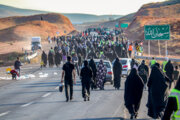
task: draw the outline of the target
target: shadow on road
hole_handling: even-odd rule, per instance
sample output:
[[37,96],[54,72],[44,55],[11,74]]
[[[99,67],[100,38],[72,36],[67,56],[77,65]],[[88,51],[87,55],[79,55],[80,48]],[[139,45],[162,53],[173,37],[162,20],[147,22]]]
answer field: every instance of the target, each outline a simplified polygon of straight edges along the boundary
[[[129,120],[131,119],[127,119],[120,117],[105,117],[103,118],[91,118],[77,119],[73,119],[76,120]],[[153,119],[149,119],[145,118],[146,119],[135,119],[138,120],[151,120]]]

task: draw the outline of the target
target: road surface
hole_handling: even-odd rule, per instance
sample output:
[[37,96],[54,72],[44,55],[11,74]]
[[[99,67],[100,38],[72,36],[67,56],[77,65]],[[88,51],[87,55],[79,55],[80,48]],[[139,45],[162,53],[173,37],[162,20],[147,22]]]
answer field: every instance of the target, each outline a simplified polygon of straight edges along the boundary
[[[80,80],[77,76],[77,83],[74,87],[74,97],[73,101],[67,103],[65,98],[65,94],[58,91],[58,87],[61,76],[61,68],[45,68],[41,70],[39,69],[39,65],[34,65],[32,66],[28,66],[24,67],[24,72],[25,70],[24,76],[32,75],[30,77],[26,77],[22,79],[18,80],[0,80],[1,87],[0,88],[0,120],[120,120],[126,120],[130,117],[124,105],[124,86],[125,78],[122,78],[122,83],[121,81],[122,86],[120,90],[115,90],[112,85],[108,84],[105,85],[105,91],[96,90],[91,92],[90,101],[84,103],[81,93],[81,85]],[[143,120],[152,120],[147,115],[147,110],[146,106],[147,100],[147,92],[148,91],[144,90],[143,98],[142,98],[140,110],[138,119]],[[27,70],[30,67],[31,69],[31,73]],[[5,81],[8,81],[8,83],[4,84]]]

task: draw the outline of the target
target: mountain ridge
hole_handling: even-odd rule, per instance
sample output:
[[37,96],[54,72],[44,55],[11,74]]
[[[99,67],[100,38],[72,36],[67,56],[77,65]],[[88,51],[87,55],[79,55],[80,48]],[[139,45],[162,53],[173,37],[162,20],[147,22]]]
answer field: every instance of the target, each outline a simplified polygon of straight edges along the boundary
[[[124,16],[122,15],[96,15],[92,14],[78,13],[59,13],[61,14],[62,14],[70,19],[72,23],[76,24],[80,24],[86,22],[93,22],[105,20],[109,20],[109,18],[114,19]],[[39,14],[54,13],[58,13],[58,12],[43,11],[39,10],[24,9],[20,8],[13,7],[5,5],[0,4],[0,18],[14,16],[26,16]]]

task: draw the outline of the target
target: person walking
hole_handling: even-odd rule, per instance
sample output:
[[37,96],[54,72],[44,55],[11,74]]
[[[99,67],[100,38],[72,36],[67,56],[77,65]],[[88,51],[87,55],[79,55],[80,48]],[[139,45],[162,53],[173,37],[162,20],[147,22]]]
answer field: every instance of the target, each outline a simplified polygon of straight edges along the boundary
[[83,62],[81,54],[79,52],[78,57],[78,67],[81,68],[82,64],[82,60]]
[[133,57],[132,56],[133,47],[132,42],[128,47],[129,58]]
[[49,63],[49,67],[53,67],[54,65],[54,54],[50,51],[49,50],[48,59]]
[[131,68],[132,69],[133,68],[136,62],[135,59],[132,59],[131,64],[130,62]]
[[175,69],[173,73],[173,78],[175,86],[176,86],[177,81],[178,79],[179,73],[178,66],[175,66]]
[[106,77],[107,69],[103,62],[103,60],[100,60],[100,61],[97,67],[97,72],[96,77],[97,83],[97,87],[101,89],[99,90],[104,90],[104,85]]
[[169,93],[169,84],[170,80],[166,76],[160,68],[160,66],[157,62],[152,68],[151,72],[147,86],[148,86],[148,101],[147,105],[148,109],[148,116],[152,117],[153,119],[157,119],[162,117],[164,111],[166,106]]
[[22,65],[20,61],[19,57],[17,57],[17,59],[14,64],[14,68],[16,71],[17,72],[18,72],[20,78],[20,66],[22,66]]
[[[61,82],[62,83],[64,82],[65,83],[65,87],[66,101],[67,102],[69,101],[69,97],[71,101],[73,98],[73,80],[75,85],[76,83],[76,75],[74,66],[71,62],[71,58],[69,55],[67,58],[67,63],[64,64],[63,67]],[[70,98],[69,95],[68,88],[70,88]]]
[[[162,119],[163,120],[171,120],[169,119],[175,120],[179,120],[180,118],[180,111],[179,107],[180,109],[180,103],[179,105],[180,101],[180,76],[179,79],[177,82],[177,84],[174,89],[172,89],[170,96],[169,96],[167,105],[165,110],[164,115]],[[171,117],[172,115],[172,119]]]
[[143,81],[138,74],[136,69],[134,68],[133,68],[130,73],[126,80],[125,85],[125,91],[124,95],[125,105],[131,115],[130,119],[134,119],[137,118],[138,112],[140,105],[143,92],[143,89],[144,85]]
[[44,50],[42,53],[41,59],[43,63],[44,67],[46,67],[47,63],[47,55]]
[[88,61],[84,61],[84,66],[81,70],[80,76],[82,84],[82,96],[84,99],[84,101],[88,100],[89,102],[90,98],[90,86],[93,72],[92,74],[92,71],[88,65]]
[[165,67],[165,72],[167,76],[170,80],[170,85],[169,87],[170,89],[173,81],[173,76],[174,68],[171,62],[171,60],[169,60]]
[[154,57],[152,57],[152,61],[151,59],[149,66],[150,64],[151,69],[156,63],[156,61]]
[[89,62],[89,65],[93,73],[93,79],[91,84],[91,88],[92,90],[97,88],[96,74],[97,70],[96,65],[93,59],[92,58]]
[[[138,71],[139,75],[142,79],[144,83],[144,86],[146,86],[147,80],[148,82],[149,73],[149,69],[147,65],[145,64],[145,60],[142,60],[142,62],[140,66],[138,67]],[[147,87],[145,87],[145,88],[146,88]]]
[[162,67],[164,74],[166,71],[165,72],[165,67],[168,62],[167,58],[164,62],[163,60]]
[[61,56],[59,52],[60,51],[56,51],[55,56],[55,63],[58,68],[60,64],[60,62]]
[[73,54],[72,58],[72,62],[74,65],[77,71],[78,77],[79,75],[79,71],[78,62],[78,58],[76,54]]
[[122,69],[122,65],[119,60],[119,58],[116,58],[116,59],[113,66],[114,82],[114,85],[115,89],[118,89],[118,91],[121,85],[121,77]]

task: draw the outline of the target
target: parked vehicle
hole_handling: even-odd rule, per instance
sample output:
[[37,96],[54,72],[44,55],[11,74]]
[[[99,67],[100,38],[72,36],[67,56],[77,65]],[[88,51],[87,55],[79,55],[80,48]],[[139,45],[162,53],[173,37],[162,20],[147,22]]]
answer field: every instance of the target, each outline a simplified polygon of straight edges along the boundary
[[[122,68],[122,75],[123,77],[126,76],[126,78],[129,74],[131,70],[131,63],[132,59],[130,58],[120,58],[120,62],[121,62],[123,70]],[[114,64],[115,60],[113,60],[112,64]],[[137,61],[136,60],[136,62],[137,62]]]
[[41,43],[41,37],[32,37],[31,44],[31,50],[37,50],[42,48]]

